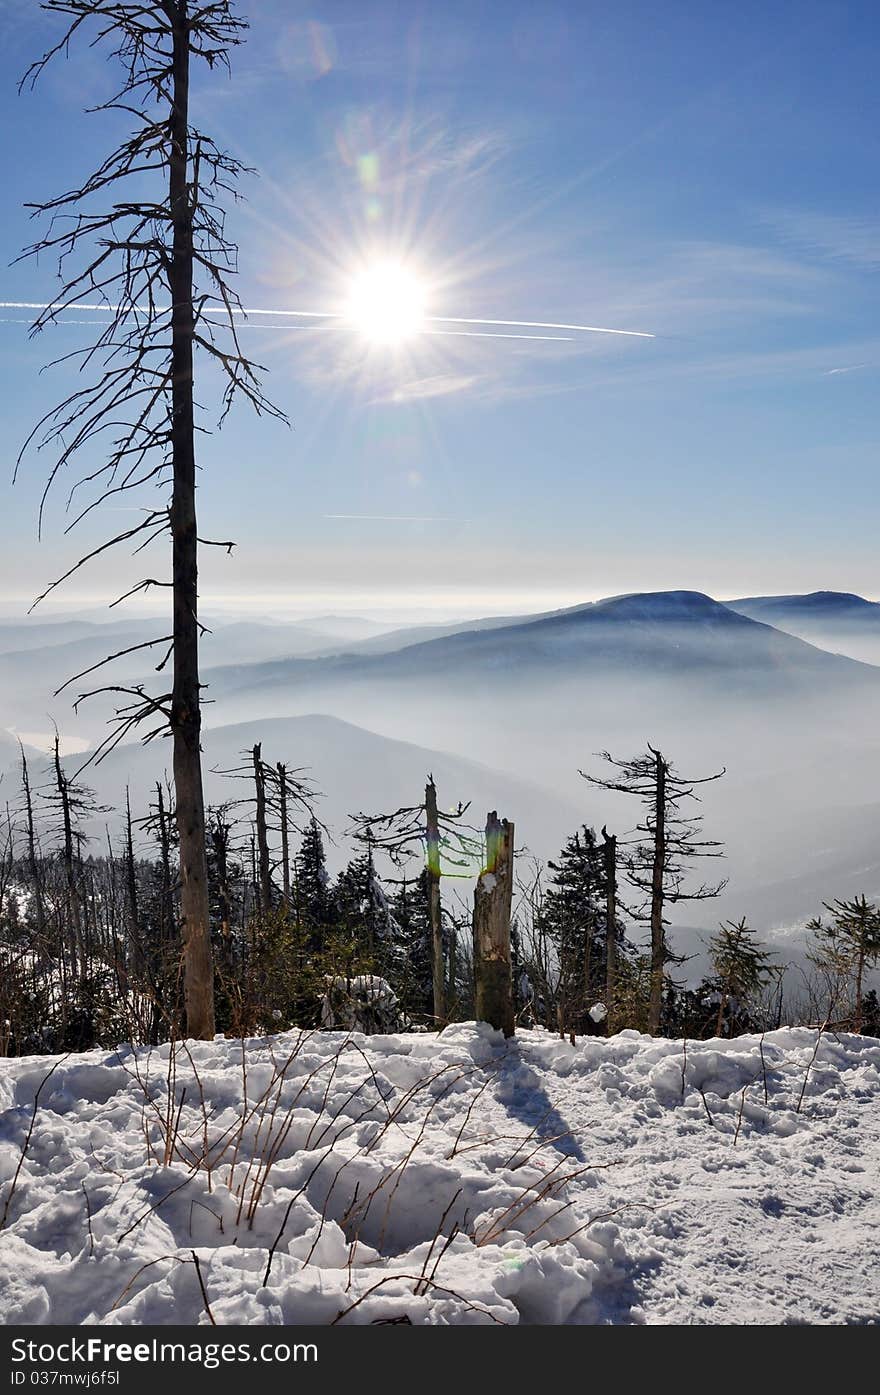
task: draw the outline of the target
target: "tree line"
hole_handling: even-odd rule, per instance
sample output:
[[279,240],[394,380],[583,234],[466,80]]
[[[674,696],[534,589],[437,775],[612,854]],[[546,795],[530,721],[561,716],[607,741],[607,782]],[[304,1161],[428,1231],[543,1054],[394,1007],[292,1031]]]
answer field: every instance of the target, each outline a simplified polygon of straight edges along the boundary
[[[513,846],[513,827],[495,818],[487,833],[469,824],[465,804],[444,813],[430,775],[422,803],[384,813],[357,813],[346,830],[353,854],[334,878],[327,872],[328,831],[316,812],[319,793],[303,770],[265,761],[259,743],[228,776],[248,782],[229,800],[206,809],[207,885],[216,1029],[236,1037],[325,1024],[329,985],[380,984],[394,1007],[383,1026],[431,1031],[473,1017],[553,1030],[566,1037],[632,1029],[670,1036],[721,1037],[798,1020],[828,1020],[857,1032],[880,1033],[877,997],[865,977],[880,960],[880,908],[862,896],[830,902],[810,924],[812,975],[800,990],[783,987],[782,970],[744,920],[723,922],[705,944],[710,971],[693,987],[669,938],[667,910],[678,901],[715,897],[725,883],[690,885],[685,879],[690,859],[720,855],[720,845],[700,833],[701,816],[681,812],[696,790],[656,748],[627,763],[603,755],[611,774],[585,777],[592,788],[623,790],[639,800],[643,814],[630,833],[616,836],[583,823],[546,865]],[[157,782],[146,815],[135,822],[126,791],[121,834],[97,846],[86,834],[106,810],[80,780],[68,774],[56,743],[52,759],[35,776],[22,749],[19,798],[7,805],[0,872],[0,1052],[9,1055],[116,1045],[121,1040],[154,1044],[187,1033],[180,863],[173,834],[173,794],[167,782]],[[499,934],[510,948],[493,966],[481,952],[485,888],[505,874],[510,882]],[[506,873],[500,868],[506,832],[512,853]]]

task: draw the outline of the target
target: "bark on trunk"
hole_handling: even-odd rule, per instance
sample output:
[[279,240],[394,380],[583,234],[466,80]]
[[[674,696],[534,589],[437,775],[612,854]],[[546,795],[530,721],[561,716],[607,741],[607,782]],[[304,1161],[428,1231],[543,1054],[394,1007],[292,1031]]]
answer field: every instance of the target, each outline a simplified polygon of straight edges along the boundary
[[228,945],[231,933],[231,895],[228,877],[228,844],[229,830],[222,820],[222,816],[218,815],[212,829],[211,837],[216,867],[218,900],[219,904],[221,934],[224,945]]
[[157,781],[157,822],[162,870],[162,908],[160,930],[160,938],[163,954],[171,937],[171,932],[176,920],[174,905],[174,890],[171,872],[171,836],[169,827],[170,815],[165,806],[162,784]]
[[495,811],[488,815],[486,829],[487,863],[477,882],[474,897],[474,936],[475,1008],[477,1020],[486,1022],[509,1037],[514,1034],[515,1024],[512,989],[510,925],[513,885],[514,825],[506,820],[499,820]]
[[291,904],[291,894],[289,848],[289,838],[286,767],[279,761],[276,766],[279,780],[279,791],[282,875],[282,894],[285,911],[289,913]]
[[150,1031],[150,1040],[153,1045],[158,1043],[161,1024],[165,1014],[168,950],[176,920],[174,908],[174,892],[171,873],[171,838],[169,826],[169,812],[166,811],[162,783],[157,781],[157,824],[162,872],[162,893],[158,949],[152,957],[151,972],[154,979],[155,993]]
[[[145,963],[141,936],[134,851],[129,789],[126,786],[126,847],[125,866],[128,915],[129,945],[141,972],[149,973],[149,966]],[[116,957],[116,973],[120,991],[123,996],[127,996],[129,987],[127,960],[124,949],[119,948]]]
[[432,935],[432,963],[433,1013],[438,1029],[442,1029],[446,1020],[445,970],[444,963],[440,885],[440,837],[436,790],[433,779],[429,779],[425,791],[426,833],[426,853],[430,923]]
[[648,1029],[649,1034],[654,1035],[659,1031],[661,1016],[666,951],[663,919],[664,899],[664,877],[666,857],[666,784],[667,766],[660,752],[655,752],[655,817],[650,924],[651,928],[651,966]]
[[21,746],[22,770],[22,782],[25,799],[25,805],[27,832],[28,860],[34,898],[36,922],[41,951],[45,948],[45,919],[40,870],[37,858],[32,795],[30,786],[27,762],[23,746]]
[[176,814],[180,853],[180,901],[184,962],[184,986],[187,1035],[209,1040],[215,1032],[213,976],[200,741],[200,691],[198,662],[196,490],[193,397],[193,195],[188,187],[189,47],[187,0],[179,0],[173,10],[173,53],[169,193],[174,246],[169,273],[172,333],[172,396],[171,435],[173,483],[171,510],[173,605],[173,688],[171,708]]
[[56,734],[54,749],[54,763],[56,786],[61,806],[63,834],[63,858],[65,878],[70,951],[71,972],[73,977],[77,977],[77,967],[84,968],[80,961],[81,920],[75,873],[75,854],[68,784],[60,762],[60,741]]

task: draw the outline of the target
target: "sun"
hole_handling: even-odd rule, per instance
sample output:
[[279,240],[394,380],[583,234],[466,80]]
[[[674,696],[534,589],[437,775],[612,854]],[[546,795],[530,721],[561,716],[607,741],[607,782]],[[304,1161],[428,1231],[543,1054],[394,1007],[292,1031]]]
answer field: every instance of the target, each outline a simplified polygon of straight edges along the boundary
[[397,345],[417,335],[423,329],[426,306],[426,288],[418,274],[403,263],[391,260],[371,262],[352,280],[346,307],[346,318],[365,337],[376,344]]

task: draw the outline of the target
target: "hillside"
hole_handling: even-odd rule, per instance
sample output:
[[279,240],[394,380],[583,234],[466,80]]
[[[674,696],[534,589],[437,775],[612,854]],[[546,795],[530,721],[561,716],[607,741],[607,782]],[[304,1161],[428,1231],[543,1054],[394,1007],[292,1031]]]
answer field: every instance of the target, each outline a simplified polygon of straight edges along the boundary
[[[53,718],[62,730],[88,744],[101,736],[108,706],[101,700],[92,700],[73,715],[70,705],[80,692],[104,682],[152,682],[165,647],[137,648],[167,633],[167,618],[139,618],[103,623],[82,620],[0,623],[0,726],[32,729],[36,712],[38,727],[50,731]],[[327,616],[323,621],[271,623],[257,620],[237,621],[214,620],[208,615],[200,651],[204,667],[220,662],[248,665],[270,660],[334,653],[346,648],[351,636],[382,630],[379,625]],[[80,672],[87,675],[55,698],[54,693]],[[122,655],[109,666],[86,673],[112,654]]]
[[[878,669],[825,651],[698,593],[683,591],[622,596],[537,617],[492,623],[379,654],[350,653],[208,667],[204,738],[207,799],[235,798],[237,788],[210,772],[238,765],[242,751],[260,739],[267,758],[308,766],[326,795],[322,816],[339,833],[356,809],[393,808],[416,801],[429,768],[435,771],[443,800],[472,800],[476,822],[497,807],[517,822],[518,836],[543,858],[556,855],[564,838],[582,821],[626,831],[637,817],[629,800],[588,790],[577,771],[598,769],[594,753],[607,748],[623,756],[658,743],[689,775],[727,768],[727,775],[706,793],[706,828],[726,843],[729,888],[708,916],[749,914],[766,932],[814,915],[824,895],[880,892],[880,846],[860,811],[876,800]],[[117,808],[127,784],[137,810],[171,761],[168,742],[123,746],[87,776],[103,802]],[[98,708],[89,714],[87,732],[94,741],[105,733]],[[3,764],[13,766],[14,747]]]
[[855,594],[830,591],[820,591],[801,595],[758,596],[729,601],[729,606],[745,616],[773,625],[822,647],[868,663],[880,664],[880,605]]
[[[338,844],[327,849],[332,869],[348,859],[350,850],[342,835],[356,811],[379,812],[421,803],[427,776],[433,772],[442,808],[471,803],[467,820],[482,828],[489,808],[505,808],[518,817],[518,842],[533,845],[545,855],[552,854],[578,822],[580,812],[573,802],[479,763],[449,753],[391,739],[333,717],[310,715],[211,728],[203,736],[205,800],[216,803],[249,795],[245,786],[216,772],[241,766],[243,755],[259,740],[266,760],[285,760],[291,768],[306,767],[308,775],[325,794],[317,803],[318,813],[333,831]],[[170,744],[154,742],[147,745],[129,744],[118,748],[83,777],[103,802],[120,810],[126,785],[130,787],[134,810],[143,809],[156,782],[171,762]],[[81,762],[81,757],[66,761],[69,770]]]
[[582,671],[587,678],[602,677],[601,671],[625,671],[632,677],[723,673],[728,682],[783,682],[807,675],[814,681],[880,682],[866,667],[832,656],[696,592],[659,592],[617,597],[539,617],[486,624],[485,628],[468,628],[380,655],[344,655],[307,661],[281,661],[242,666],[226,665],[207,670],[206,676],[217,693],[234,693],[259,685],[264,690],[279,685],[312,685],[344,679],[386,681],[447,675],[456,680],[510,666],[520,674],[537,669],[552,679],[553,670]]

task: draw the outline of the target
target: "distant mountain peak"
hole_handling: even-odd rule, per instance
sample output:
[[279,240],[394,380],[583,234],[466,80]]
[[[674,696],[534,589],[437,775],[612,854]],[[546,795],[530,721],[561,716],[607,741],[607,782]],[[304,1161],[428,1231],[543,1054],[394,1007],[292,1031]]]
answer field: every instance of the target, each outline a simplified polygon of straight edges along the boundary
[[779,615],[787,614],[793,617],[800,614],[816,616],[835,615],[855,616],[860,613],[875,615],[880,609],[877,603],[866,599],[858,594],[831,590],[818,590],[809,593],[756,596],[741,598],[727,602],[729,607],[744,614],[771,613]]
[[669,590],[652,592],[630,593],[610,598],[596,603],[596,613],[621,618],[647,620],[674,620],[678,622],[691,620],[722,619],[728,618],[736,623],[740,618],[725,605],[702,592],[689,590]]

